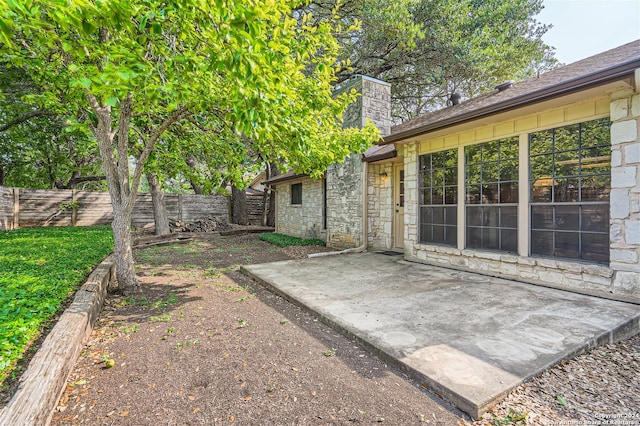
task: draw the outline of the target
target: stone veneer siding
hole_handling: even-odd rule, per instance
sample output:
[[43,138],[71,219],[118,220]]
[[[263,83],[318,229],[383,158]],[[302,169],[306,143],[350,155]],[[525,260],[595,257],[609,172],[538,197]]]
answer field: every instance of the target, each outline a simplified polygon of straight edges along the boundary
[[[393,163],[368,164],[368,195],[367,199],[368,203],[368,247],[372,249],[391,249],[393,246],[393,191],[392,187]],[[386,172],[386,178],[380,175]]]
[[[420,262],[557,287],[604,294],[612,293],[640,301],[640,115],[640,70],[635,70],[635,88],[614,93],[610,96],[611,142],[612,146],[610,220],[610,266],[601,265],[563,259],[541,258],[502,253],[423,244],[419,243],[417,190],[415,186],[418,178],[418,157],[417,144],[406,144],[402,146],[404,156],[406,189],[405,194],[405,259]],[[415,183],[409,188],[408,182]]]
[[[295,180],[280,183],[276,185],[277,209],[276,232],[301,238],[318,238],[326,241],[326,230],[323,229],[322,202],[323,204],[323,184],[322,180],[314,180],[307,178]],[[302,205],[291,205],[291,184],[302,183]]]
[[635,90],[622,91],[611,94],[612,101],[610,109],[612,125],[611,132],[612,155],[611,160],[612,171],[610,215],[610,266],[613,275],[612,284],[612,292],[626,294],[640,298],[640,139],[639,135],[640,123],[640,68],[635,73]]
[[362,246],[363,240],[362,220],[363,216],[363,199],[362,195],[363,187],[363,164],[358,154],[350,154],[343,163],[337,163],[330,166],[326,171],[327,199],[327,245],[337,249],[344,249]]

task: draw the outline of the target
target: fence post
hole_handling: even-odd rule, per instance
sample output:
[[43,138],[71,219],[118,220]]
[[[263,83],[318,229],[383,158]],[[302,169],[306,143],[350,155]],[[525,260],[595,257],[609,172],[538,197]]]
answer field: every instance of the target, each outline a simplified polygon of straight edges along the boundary
[[12,229],[18,229],[19,227],[19,221],[20,201],[19,196],[20,192],[20,188],[13,188],[13,198],[14,196],[13,205],[13,221]]
[[182,194],[178,194],[178,221],[182,221],[183,215],[183,211],[182,213],[183,207],[183,203]]
[[71,222],[71,226],[75,227],[77,223],[77,210],[78,210],[76,206],[77,194],[77,189],[73,188],[72,191],[72,201]]

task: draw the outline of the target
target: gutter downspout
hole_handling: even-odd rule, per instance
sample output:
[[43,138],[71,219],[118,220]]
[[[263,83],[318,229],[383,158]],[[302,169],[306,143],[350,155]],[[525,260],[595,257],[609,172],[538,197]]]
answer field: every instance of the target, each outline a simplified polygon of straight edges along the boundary
[[308,255],[309,258],[320,257],[343,254],[354,253],[360,253],[366,251],[368,244],[368,187],[367,183],[368,179],[368,163],[362,160],[363,170],[362,174],[363,178],[362,189],[362,198],[363,202],[362,211],[363,215],[362,219],[363,231],[362,229],[363,237],[363,242],[361,246],[340,251],[313,253]]

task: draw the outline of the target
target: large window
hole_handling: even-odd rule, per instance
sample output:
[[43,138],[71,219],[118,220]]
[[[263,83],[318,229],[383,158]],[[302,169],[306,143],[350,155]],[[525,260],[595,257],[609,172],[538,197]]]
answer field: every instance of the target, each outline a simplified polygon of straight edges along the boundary
[[513,137],[465,147],[466,221],[466,247],[513,252],[517,252],[517,214],[518,192],[518,137]]
[[457,187],[458,181],[457,176],[458,172],[457,149],[448,150],[420,156],[419,186],[420,196],[420,241],[424,243],[437,243],[455,246],[457,242]]
[[302,203],[302,183],[298,183],[296,184],[292,184],[291,187],[291,204],[294,205],[301,205]]
[[530,197],[531,219],[531,253],[538,255],[582,259],[603,262],[609,262],[609,204],[611,172],[610,165],[610,120],[606,118],[530,134]]

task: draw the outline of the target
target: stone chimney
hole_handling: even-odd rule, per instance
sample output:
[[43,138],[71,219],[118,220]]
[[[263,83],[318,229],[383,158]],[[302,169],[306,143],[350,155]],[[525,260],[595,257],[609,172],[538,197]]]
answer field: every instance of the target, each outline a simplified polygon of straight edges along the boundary
[[362,127],[365,125],[367,119],[371,120],[379,130],[382,137],[389,135],[391,130],[391,84],[369,77],[360,75],[356,75],[344,83],[336,92],[337,94],[354,89],[360,95],[356,101],[348,107],[345,113],[344,128]]

